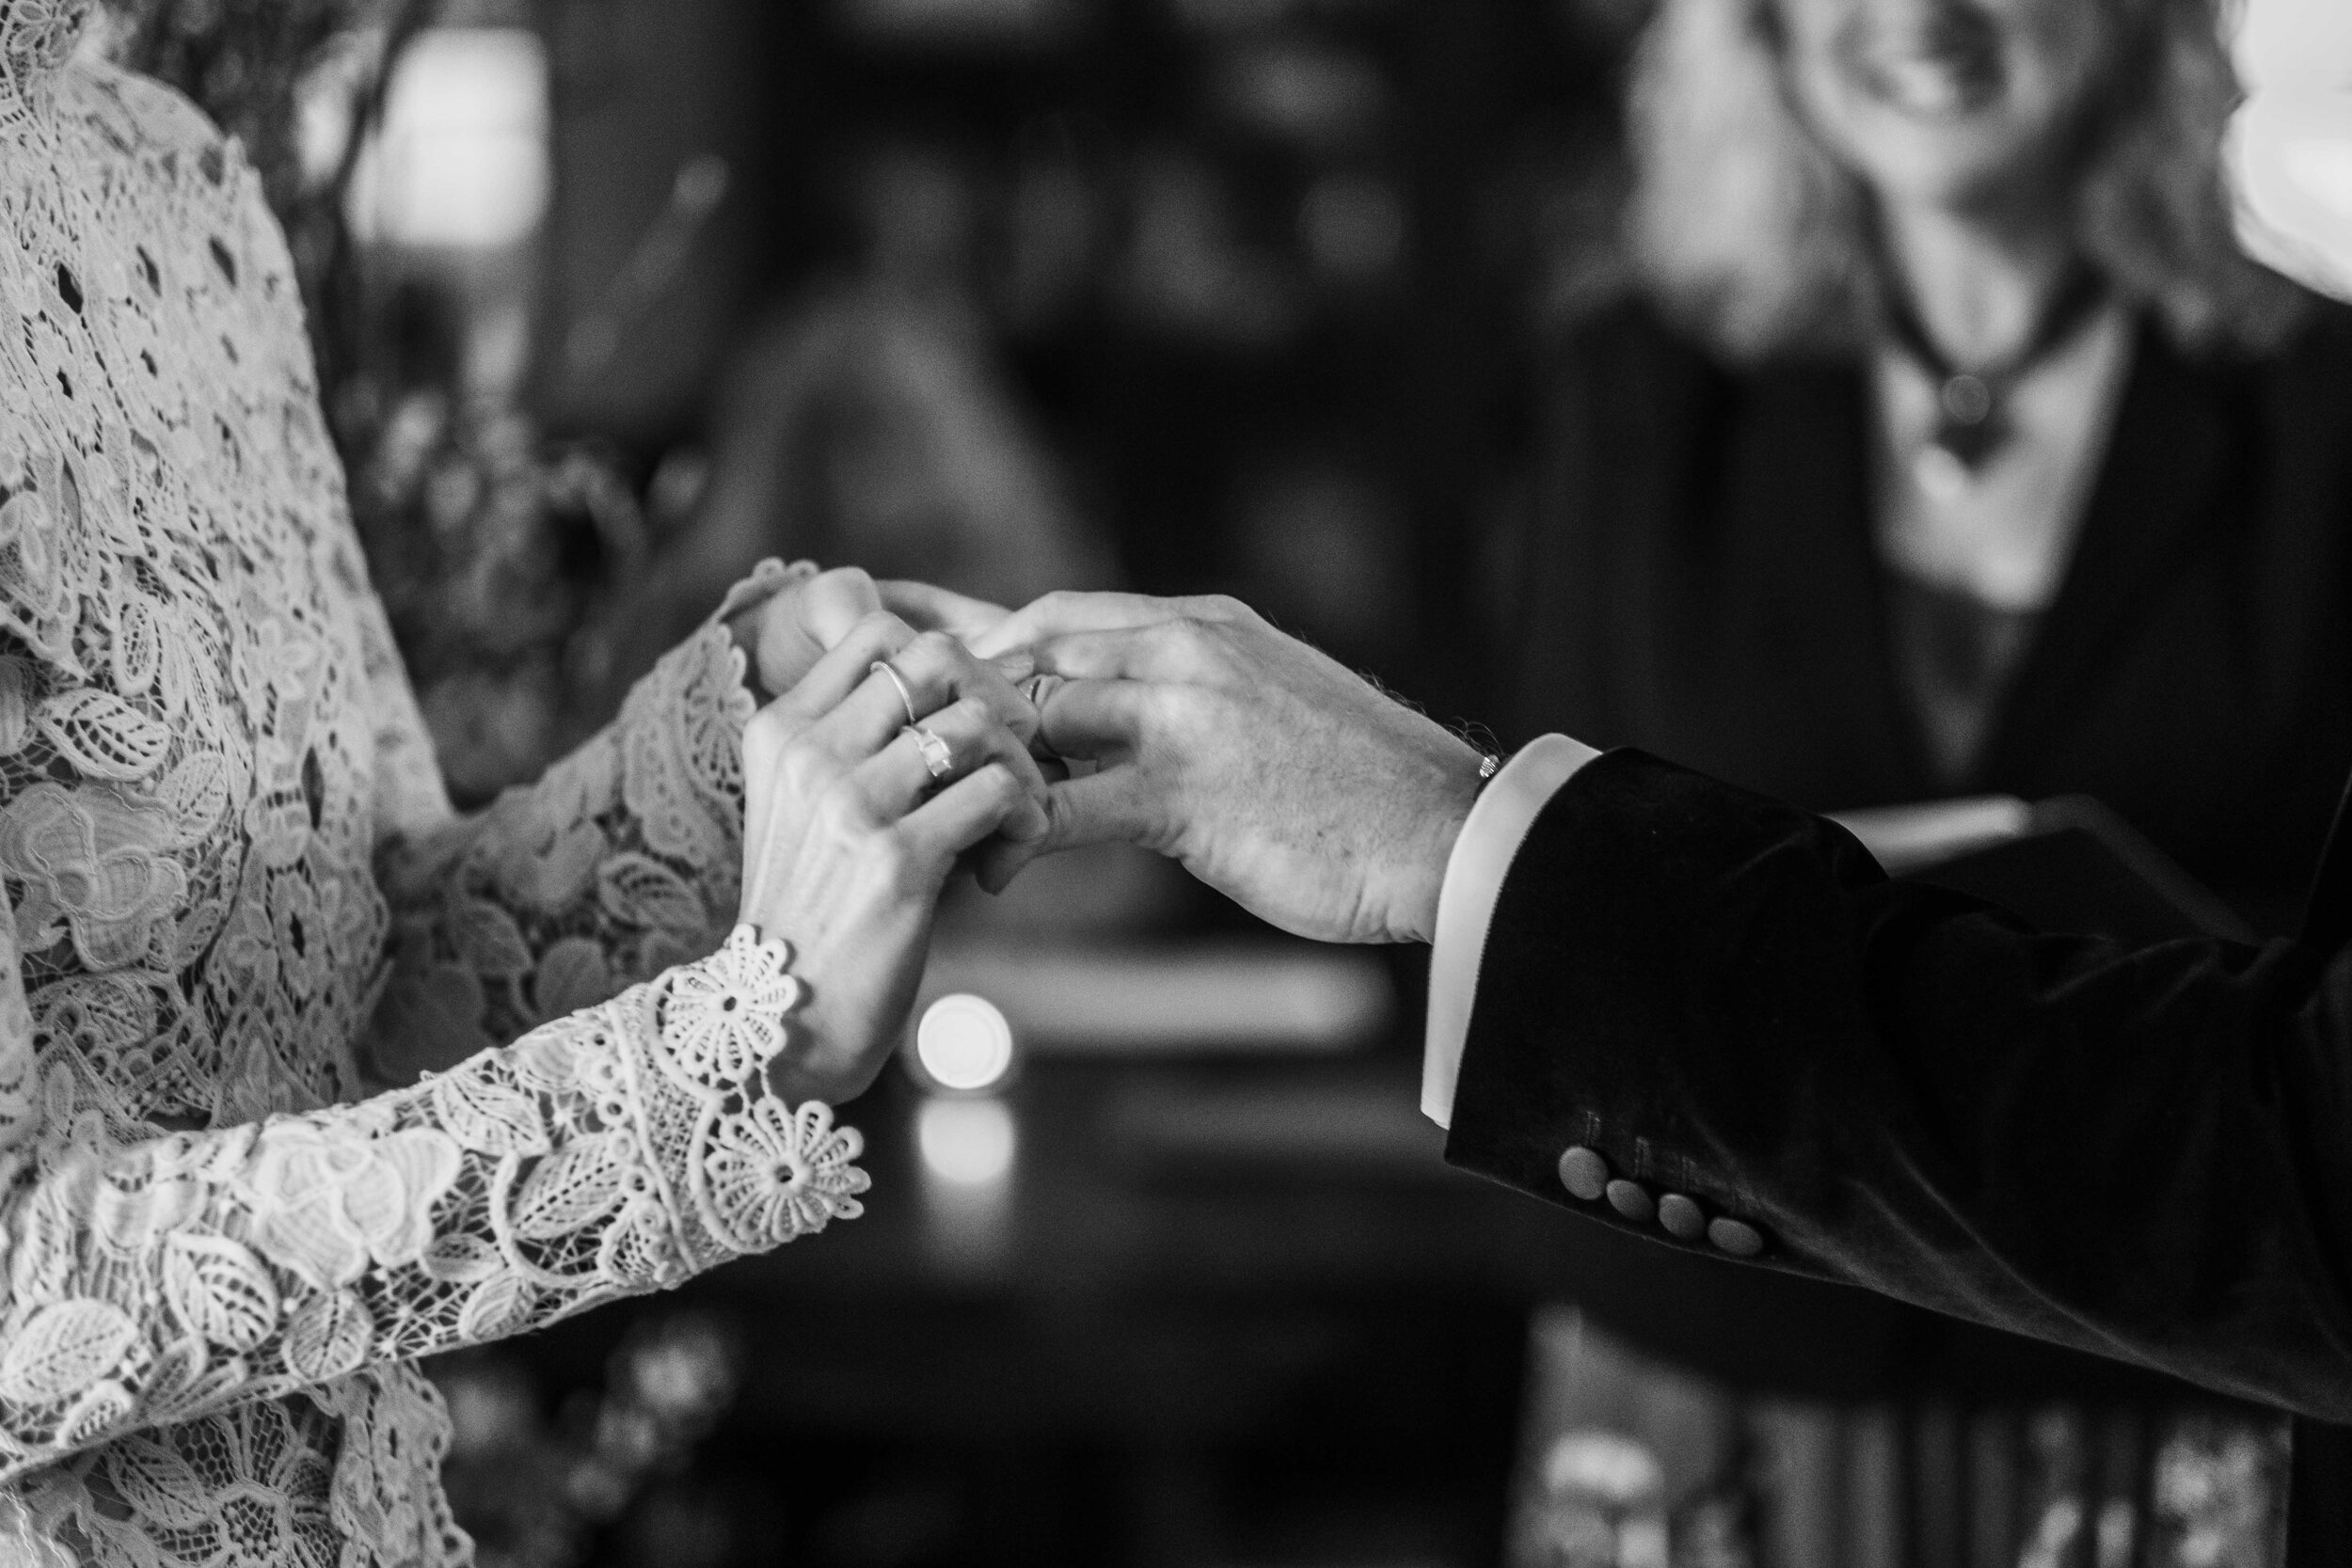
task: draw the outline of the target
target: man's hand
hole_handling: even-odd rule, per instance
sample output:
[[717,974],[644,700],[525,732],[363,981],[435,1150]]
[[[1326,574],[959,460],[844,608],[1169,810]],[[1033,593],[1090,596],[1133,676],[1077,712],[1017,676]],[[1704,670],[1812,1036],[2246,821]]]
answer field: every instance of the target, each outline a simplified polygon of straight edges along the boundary
[[1009,611],[1001,606],[920,581],[884,579],[876,584],[883,607],[917,629],[944,631],[973,647],[1009,618]]
[[1049,594],[982,633],[974,651],[990,657],[1028,650],[1043,674],[1042,738],[1057,754],[1100,762],[1100,770],[1053,785],[1049,834],[1026,844],[992,843],[982,853],[1002,873],[1041,851],[1114,839],[1136,842],[1176,859],[1196,876],[1277,926],[1318,940],[1364,942],[1432,940],[1446,863],[1477,793],[1480,755],[1465,742],[1228,597],[1160,600],[1128,594]]

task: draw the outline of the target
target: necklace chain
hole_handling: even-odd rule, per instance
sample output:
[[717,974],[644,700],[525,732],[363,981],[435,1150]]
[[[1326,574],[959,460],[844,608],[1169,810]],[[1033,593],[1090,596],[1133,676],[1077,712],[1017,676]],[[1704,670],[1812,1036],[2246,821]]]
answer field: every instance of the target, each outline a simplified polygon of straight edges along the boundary
[[2076,264],[2048,304],[2027,340],[2015,352],[1996,363],[1969,369],[1955,365],[1931,340],[1905,292],[1890,288],[1885,300],[1885,325],[1896,346],[1935,383],[1936,419],[1928,442],[1974,473],[2006,444],[2013,433],[2007,416],[2007,400],[2017,384],[2074,337],[2106,295],[2105,284],[2093,268]]

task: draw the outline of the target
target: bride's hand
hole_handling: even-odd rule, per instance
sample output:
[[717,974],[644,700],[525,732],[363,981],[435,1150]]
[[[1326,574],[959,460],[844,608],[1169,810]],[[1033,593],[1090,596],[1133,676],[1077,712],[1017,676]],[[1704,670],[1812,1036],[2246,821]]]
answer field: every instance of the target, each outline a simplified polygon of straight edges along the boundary
[[[836,1104],[865,1090],[888,1058],[919,983],[936,903],[959,855],[994,835],[1024,843],[1047,832],[1046,785],[1026,748],[1037,723],[1036,712],[1001,673],[944,632],[917,633],[896,616],[876,612],[859,620],[790,691],[757,713],[744,736],[746,798],[743,920],[788,942],[806,996],[791,1021],[788,1045],[769,1069],[771,1087],[791,1102],[817,1097]],[[939,777],[908,723],[910,705],[920,726],[946,745]]]
[[767,698],[791,691],[829,649],[842,641],[862,618],[885,608],[882,588],[861,568],[841,566],[786,585],[763,601],[736,613],[727,624],[735,642],[745,651],[748,675],[755,690]]

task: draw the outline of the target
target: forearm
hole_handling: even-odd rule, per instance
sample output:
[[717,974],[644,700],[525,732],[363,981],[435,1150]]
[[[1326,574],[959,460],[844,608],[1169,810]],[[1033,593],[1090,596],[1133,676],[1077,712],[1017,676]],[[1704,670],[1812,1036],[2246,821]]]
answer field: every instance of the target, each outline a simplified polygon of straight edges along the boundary
[[[754,708],[742,655],[723,620],[715,616],[635,686],[615,721],[529,786],[510,790],[485,811],[463,817],[428,810],[385,825],[376,871],[397,918],[396,974],[374,1033],[374,1063],[391,1084],[611,995],[716,946],[737,914],[741,855],[741,732]],[[730,609],[771,592],[787,576],[773,569],[754,577],[726,601]],[[437,1060],[418,1049],[424,1040],[442,1050],[466,1047]]]
[[616,1294],[658,1289],[739,1253],[764,1249],[858,1212],[857,1134],[834,1131],[826,1106],[781,1107],[758,1088],[767,1064],[783,1047],[797,991],[781,947],[739,931],[719,953],[405,1090],[315,1113],[116,1148],[87,1147],[15,1165],[0,1195],[11,1267],[0,1298],[0,1473],[37,1465],[120,1433],[318,1384],[378,1360],[403,1359],[543,1324]]
[[[1524,847],[1498,904],[1455,1103],[1450,1159],[1613,1224],[1671,1239],[1657,1204],[1670,1194],[1750,1228],[1772,1264],[1852,1282],[1961,1316],[2156,1366],[2216,1388],[2338,1418],[2352,1412],[2352,1319],[2338,1265],[2352,1236],[2339,1196],[2352,1191],[2343,1062],[2347,973],[2324,977],[2296,949],[2188,942],[2136,952],[2087,939],[2040,935],[1972,900],[1885,880],[1862,849],[1831,825],[1629,752],[1583,769],[1554,800]],[[1568,1192],[1560,1159],[1581,1148],[1642,1195]],[[1682,1244],[1716,1246],[1703,1228]]]

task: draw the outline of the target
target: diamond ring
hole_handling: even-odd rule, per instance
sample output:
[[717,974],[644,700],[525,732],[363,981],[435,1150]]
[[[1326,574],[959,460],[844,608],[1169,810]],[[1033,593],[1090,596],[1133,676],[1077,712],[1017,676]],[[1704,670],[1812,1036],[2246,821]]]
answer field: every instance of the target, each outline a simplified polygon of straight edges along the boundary
[[905,732],[914,736],[927,770],[933,781],[945,780],[953,768],[953,752],[948,742],[929,729],[916,724],[909,724]]

